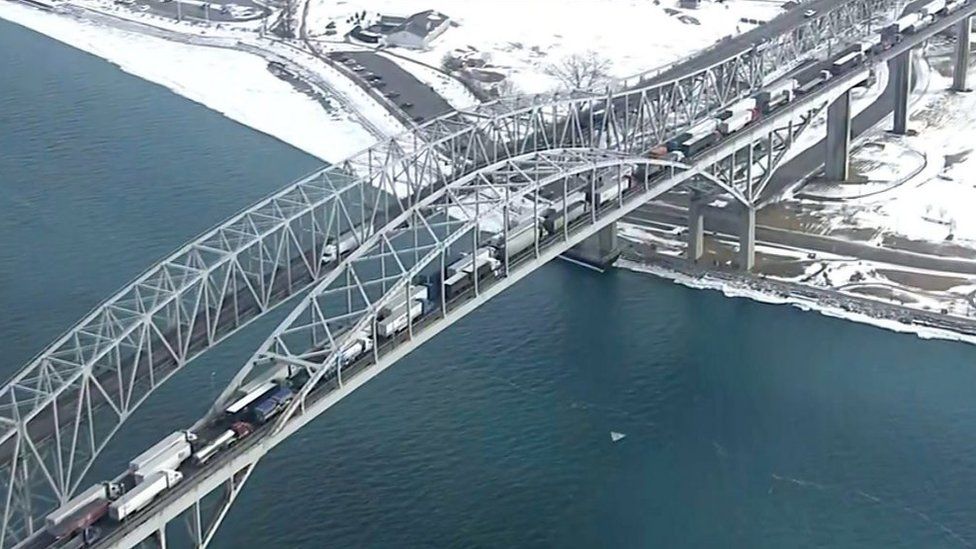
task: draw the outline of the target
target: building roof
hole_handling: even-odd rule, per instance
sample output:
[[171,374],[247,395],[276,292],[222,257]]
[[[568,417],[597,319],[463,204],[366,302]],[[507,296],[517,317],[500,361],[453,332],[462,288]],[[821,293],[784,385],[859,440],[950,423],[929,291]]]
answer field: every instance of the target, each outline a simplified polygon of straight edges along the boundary
[[449,19],[445,14],[432,10],[427,10],[410,15],[405,21],[391,31],[391,33],[404,32],[408,32],[422,38],[428,36],[443,25],[447,23]]

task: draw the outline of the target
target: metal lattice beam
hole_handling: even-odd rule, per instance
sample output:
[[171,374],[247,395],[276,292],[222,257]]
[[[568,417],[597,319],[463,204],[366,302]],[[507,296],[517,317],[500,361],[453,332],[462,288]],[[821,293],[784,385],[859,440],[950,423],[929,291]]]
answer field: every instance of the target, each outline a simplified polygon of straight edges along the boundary
[[[483,167],[431,193],[369,238],[309,294],[248,362],[218,401],[214,417],[219,417],[223,399],[256,370],[285,362],[307,369],[311,380],[280,421],[266,426],[212,464],[198,477],[190,478],[122,530],[111,535],[106,543],[127,547],[190,511],[203,495],[212,493],[243,467],[251,467],[271,448],[414,348],[552,258],[647,201],[694,179],[704,179],[729,194],[738,191],[728,181],[712,174],[710,168],[768,135],[770,127],[790,126],[785,119],[809,117],[804,104],[761,127],[731,137],[726,146],[703,155],[695,167],[598,149],[567,149],[533,152]],[[376,330],[376,312],[399,296],[409,301],[412,283],[421,275],[440,270],[460,252],[475,250],[496,227],[486,225],[501,222],[506,246],[510,237],[506,229],[520,217],[539,215],[538,204],[555,203],[573,191],[591,189],[600,181],[621,181],[624,174],[637,181],[631,190],[581,218],[580,222],[544,239],[540,235],[527,253],[506,258],[498,279],[470,288],[466,296],[436,300],[438,309],[394,338],[376,347],[359,363],[343,363],[341,351],[364,329]],[[209,417],[195,427],[205,427]]]
[[[732,101],[749,93],[803,58],[799,53],[863,35],[867,23],[898,4],[883,0],[852,1],[771,41],[734,54],[700,70],[616,93],[509,99],[446,115],[423,126],[418,132],[385,141],[340,164],[311,174],[198,238],[150,270],[100,306],[26,366],[0,390],[0,493],[5,499],[0,547],[36,531],[39,517],[75,492],[95,459],[121,425],[155,389],[192,360],[261,315],[334,273],[336,263],[322,260],[327,243],[345,231],[369,225],[379,228],[398,216],[419,214],[417,205],[453,181],[491,165],[539,151],[597,148],[638,155]],[[738,198],[734,180],[728,191]],[[439,226],[425,228],[434,235]],[[525,167],[510,166],[515,173]]]

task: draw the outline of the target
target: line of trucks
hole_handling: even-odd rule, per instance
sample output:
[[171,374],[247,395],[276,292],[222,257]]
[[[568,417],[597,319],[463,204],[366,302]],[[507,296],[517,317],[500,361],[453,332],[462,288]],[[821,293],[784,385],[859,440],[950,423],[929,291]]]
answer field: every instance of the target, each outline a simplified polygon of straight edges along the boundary
[[98,483],[90,487],[45,517],[45,529],[55,540],[59,547],[84,547],[98,540],[102,532],[94,524],[104,519],[116,523],[124,521],[130,516],[145,508],[161,494],[171,489],[183,480],[185,474],[180,469],[189,460],[200,466],[220,450],[250,435],[254,430],[254,425],[244,421],[234,421],[229,428],[210,441],[204,442],[195,434],[189,431],[176,431],[131,460],[125,475],[118,480]]
[[833,78],[863,63],[868,55],[875,55],[892,47],[908,35],[915,33],[934,22],[937,16],[951,14],[968,5],[971,0],[932,0],[913,13],[905,15],[883,29],[874,39],[852,45],[842,51],[826,64],[816,61],[810,61],[797,70],[797,76],[780,81],[765,88],[753,96],[732,104],[714,117],[699,123],[673,139],[651,150],[651,156],[676,160],[691,158],[719,142],[722,138],[737,132],[763,116],[789,103],[796,97],[808,94]]
[[[226,407],[215,436],[205,438],[186,430],[175,432],[132,460],[122,482],[99,482],[46,516],[45,529],[64,547],[83,547],[97,540],[101,532],[94,524],[105,518],[118,523],[148,506],[154,499],[183,481],[186,462],[198,468],[227,448],[248,437],[286,408],[311,375],[306,369],[278,362],[239,388],[233,401]],[[539,217],[514,223],[506,236],[503,231],[490,237],[484,246],[464,255],[422,284],[410,284],[410,297],[400,294],[377,312],[375,325],[350,338],[338,354],[340,363],[347,366],[372,352],[376,341],[389,341],[433,309],[431,297],[442,290],[446,302],[457,300],[476,284],[501,276],[504,261],[515,262],[577,222],[594,208],[598,210],[635,189],[630,175],[574,191],[550,204]],[[903,17],[881,31],[879,39],[850,46],[829,62],[829,69],[810,68],[803,77],[790,78],[767,87],[754,96],[738,101],[711,118],[651,151],[651,156],[679,156],[691,157],[801,95],[809,92],[833,77],[860,64],[869,55],[888,49],[902,39],[902,34],[914,32],[931,23],[936,15],[951,13],[968,4],[970,0],[933,0],[912,14]],[[328,241],[323,251],[323,262],[340,261],[374,233],[373,227],[364,224]]]
[[[217,454],[251,435],[285,409],[311,375],[305,368],[277,362],[240,387],[233,401],[225,407],[222,422],[226,429],[216,429],[215,436],[205,437],[186,430],[174,433],[133,459],[121,481],[103,482],[92,486],[48,515],[45,524],[46,531],[62,546],[84,547],[98,539],[102,531],[95,524],[103,520],[121,522],[148,506],[151,502],[183,480],[187,462],[196,467],[203,466]],[[466,254],[446,267],[441,275],[432,277],[424,284],[410,284],[410,300],[402,292],[378,311],[375,324],[376,338],[372,326],[347,342],[338,354],[340,363],[347,365],[361,359],[374,348],[374,341],[386,342],[407,329],[408,325],[432,310],[431,295],[442,288],[447,301],[456,300],[475,285],[475,275],[481,282],[500,275],[505,255],[513,262],[534,249],[536,241],[555,236],[589,211],[593,204],[604,206],[631,188],[630,177],[618,181],[601,183],[593,189],[571,192],[565,199],[548,207],[538,221],[526,220],[516,223],[508,232],[507,246],[504,231],[489,238],[486,246]],[[325,251],[332,258],[339,258],[351,252],[372,229],[357,227],[328,244]]]

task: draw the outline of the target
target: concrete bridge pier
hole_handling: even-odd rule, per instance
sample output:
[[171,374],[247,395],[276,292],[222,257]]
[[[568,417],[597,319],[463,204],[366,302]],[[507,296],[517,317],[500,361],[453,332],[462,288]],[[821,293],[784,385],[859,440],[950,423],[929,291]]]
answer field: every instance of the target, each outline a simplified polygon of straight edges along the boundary
[[701,258],[704,251],[704,213],[707,206],[705,199],[696,193],[690,199],[688,210],[687,258],[690,263],[697,263]]
[[851,102],[850,89],[841,95],[828,107],[825,168],[824,172],[827,179],[833,181],[846,181],[849,176],[849,161],[851,130]]
[[907,131],[912,74],[911,55],[912,50],[907,50],[895,58],[894,65],[894,122],[892,132],[896,134],[904,135]]
[[756,224],[755,217],[755,207],[751,206],[743,206],[740,215],[739,254],[739,267],[745,271],[752,271],[755,261],[755,228]]
[[971,42],[970,44],[971,30],[971,21],[972,17],[967,17],[957,24],[957,40],[955,52],[955,59],[953,71],[953,79],[952,90],[959,92],[971,91],[968,87],[968,69],[970,58]]
[[615,221],[568,251],[564,254],[574,260],[602,269],[610,267],[620,254],[617,233],[617,225]]

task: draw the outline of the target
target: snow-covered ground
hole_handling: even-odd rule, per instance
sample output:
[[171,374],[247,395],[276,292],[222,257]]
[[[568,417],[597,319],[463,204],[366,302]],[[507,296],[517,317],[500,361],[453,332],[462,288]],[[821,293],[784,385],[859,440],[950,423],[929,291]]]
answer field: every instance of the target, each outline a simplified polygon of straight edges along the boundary
[[[805,250],[757,244],[758,272],[763,280],[780,281],[836,291],[840,295],[873,299],[932,313],[939,313],[961,318],[976,318],[976,276],[918,269],[822,253],[810,254]],[[622,259],[617,262],[617,266],[658,275],[691,287],[716,289],[731,297],[745,297],[763,302],[793,305],[806,310],[816,310],[825,314],[898,331],[913,332],[923,337],[935,337],[976,342],[976,337],[875,318],[806,297],[791,296],[744,282],[740,284],[731,282],[728,277],[690,276],[653,265]],[[620,236],[629,241],[652,246],[657,254],[677,258],[683,257],[685,252],[684,234],[680,228],[674,230],[652,229],[628,223],[619,223]],[[718,246],[710,237],[707,245]],[[720,246],[730,247],[727,242]]]
[[957,244],[976,249],[976,218],[973,214],[973,207],[976,203],[976,161],[971,153],[976,145],[976,94],[958,94],[948,91],[952,79],[921,64],[921,92],[915,104],[909,127],[918,134],[903,137],[884,134],[891,118],[879,125],[868,139],[870,143],[854,156],[870,163],[871,168],[865,175],[874,182],[908,179],[888,191],[841,204],[820,204],[824,217],[833,219],[832,230],[870,229],[876,232],[875,240],[879,241],[886,236],[896,236],[912,240],[939,243],[950,239]]
[[571,55],[594,51],[601,57],[612,61],[610,77],[624,77],[668,63],[706,47],[723,37],[752,29],[754,25],[740,22],[740,17],[767,21],[781,12],[781,2],[762,0],[729,0],[722,4],[706,1],[696,10],[679,10],[675,1],[654,2],[650,0],[523,0],[518,2],[473,0],[310,0],[307,31],[322,38],[327,25],[334,22],[337,34],[330,38],[339,40],[351,26],[347,21],[351,15],[367,11],[367,20],[376,18],[378,14],[402,16],[429,9],[443,12],[456,24],[433,42],[429,52],[395,48],[398,53],[440,68],[444,56],[457,51],[482,56],[499,72],[509,77],[518,91],[524,93],[546,93],[558,88],[561,82],[547,73],[546,68]]
[[[258,32],[263,26],[263,21],[259,19],[244,21],[223,22],[219,24],[219,29],[214,25],[188,17],[181,21],[159,14],[155,14],[148,10],[143,11],[137,8],[118,4],[113,0],[71,0],[72,4],[113,16],[125,19],[135,19],[162,29],[176,30],[180,32],[201,35],[213,34],[217,30],[224,35],[235,33],[243,35]],[[185,6],[190,0],[181,0]]]
[[38,10],[20,4],[0,1],[0,17],[42,33],[62,42],[110,61],[129,73],[166,87],[179,94],[219,112],[236,121],[273,136],[326,161],[339,161],[373,143],[375,139],[348,114],[336,109],[329,113],[314,99],[298,92],[289,84],[273,76],[268,70],[266,61],[256,55],[223,48],[189,45],[96,24]]

